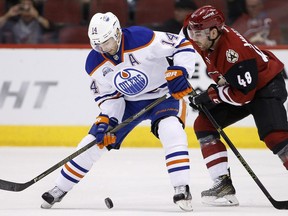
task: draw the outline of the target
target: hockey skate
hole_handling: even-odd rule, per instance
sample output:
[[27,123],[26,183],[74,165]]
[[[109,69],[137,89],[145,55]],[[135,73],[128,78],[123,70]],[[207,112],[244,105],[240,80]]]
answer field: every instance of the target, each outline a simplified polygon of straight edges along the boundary
[[41,206],[41,208],[46,209],[50,209],[56,202],[60,202],[62,199],[62,198],[68,193],[61,190],[56,186],[55,187],[47,192],[45,192],[42,196],[42,197],[44,200],[44,201]]
[[183,185],[175,187],[174,186],[175,191],[175,195],[173,196],[173,200],[175,204],[176,204],[184,211],[192,211],[192,197],[190,192],[189,187],[188,185]]
[[218,206],[237,206],[240,204],[239,203],[235,195],[236,193],[234,186],[232,185],[232,181],[229,175],[224,175],[217,178],[213,186],[208,190],[203,191],[201,194],[202,199],[202,203],[209,205]]
[[287,144],[284,148],[277,153],[280,159],[282,160],[283,164],[286,168],[288,171],[288,146]]

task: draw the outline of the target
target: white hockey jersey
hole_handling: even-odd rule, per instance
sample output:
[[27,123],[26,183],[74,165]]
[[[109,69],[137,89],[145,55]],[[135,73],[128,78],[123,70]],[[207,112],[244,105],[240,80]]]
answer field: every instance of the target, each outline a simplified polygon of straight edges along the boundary
[[120,122],[125,108],[125,100],[132,101],[146,100],[159,98],[168,92],[167,82],[165,78],[165,72],[169,64],[167,59],[173,60],[173,65],[185,67],[190,77],[192,76],[195,66],[195,51],[190,42],[183,37],[174,34],[154,31],[144,27],[136,26],[122,29],[122,39],[119,51],[113,56],[106,54],[102,54],[92,50],[89,54],[86,61],[86,72],[91,76],[92,80],[90,88],[95,96],[95,100],[102,112],[110,116],[115,116]]

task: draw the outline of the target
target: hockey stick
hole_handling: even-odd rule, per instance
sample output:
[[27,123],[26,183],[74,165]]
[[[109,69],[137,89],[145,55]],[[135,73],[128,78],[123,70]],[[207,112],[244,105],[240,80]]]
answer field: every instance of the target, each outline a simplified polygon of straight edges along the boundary
[[[288,209],[288,200],[286,201],[278,201],[274,199],[273,198],[262,183],[254,172],[250,167],[243,157],[223,130],[213,117],[210,112],[205,106],[201,105],[199,107],[211,122],[215,128],[219,133],[228,145],[235,155],[239,160],[246,170],[250,175],[271,203],[276,209]],[[197,94],[193,89],[192,95],[194,96]]]
[[[0,179],[0,189],[9,191],[18,192],[24,190],[48,175],[66,163],[82,153],[90,148],[96,144],[96,140],[94,140],[80,149],[75,152],[59,162],[28,182],[22,183],[13,182]],[[121,129],[142,115],[168,98],[171,96],[168,92],[167,94],[163,96],[152,102],[152,103],[145,107],[137,113],[128,118],[110,131],[112,133],[114,133]]]

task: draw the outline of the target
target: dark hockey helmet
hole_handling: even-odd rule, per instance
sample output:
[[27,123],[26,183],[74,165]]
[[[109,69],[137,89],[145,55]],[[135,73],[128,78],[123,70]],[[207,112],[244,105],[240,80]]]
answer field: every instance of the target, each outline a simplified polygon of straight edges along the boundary
[[191,15],[189,21],[189,29],[192,30],[199,30],[210,29],[214,27],[216,27],[220,32],[223,28],[225,23],[225,19],[224,15],[221,11],[210,5],[206,5],[198,9],[193,13]]

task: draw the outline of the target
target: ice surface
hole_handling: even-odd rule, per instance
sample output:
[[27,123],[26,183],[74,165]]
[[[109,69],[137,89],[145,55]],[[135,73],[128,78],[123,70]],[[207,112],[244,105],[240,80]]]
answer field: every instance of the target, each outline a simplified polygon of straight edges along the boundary
[[[246,216],[250,215],[269,216],[288,215],[288,210],[279,210],[275,209],[233,153],[229,150],[229,161],[233,180],[240,206],[236,207],[216,207],[206,206],[201,203],[200,195],[201,191],[209,188],[212,184],[205,166],[199,149],[190,149],[191,175],[190,186],[192,191],[194,212],[185,213],[180,210],[172,201],[173,191],[166,170],[163,150],[156,148],[123,148],[118,151],[111,151],[102,157],[100,161],[95,164],[93,168],[79,184],[75,186],[61,202],[54,205],[52,209],[47,210],[39,208],[42,202],[41,194],[54,186],[54,181],[61,169],[55,171],[35,184],[20,192],[13,192],[0,190],[0,216],[101,216],[107,215],[128,216],[142,216],[146,215],[157,216],[181,215],[208,216]],[[26,182],[37,176],[75,151],[74,148],[64,147],[0,147],[0,179],[18,182]],[[288,173],[282,165],[279,159],[268,150],[250,149],[239,149],[240,152],[275,200],[288,200]],[[114,209],[108,209],[104,202],[105,197],[110,197],[114,203]]]

